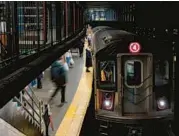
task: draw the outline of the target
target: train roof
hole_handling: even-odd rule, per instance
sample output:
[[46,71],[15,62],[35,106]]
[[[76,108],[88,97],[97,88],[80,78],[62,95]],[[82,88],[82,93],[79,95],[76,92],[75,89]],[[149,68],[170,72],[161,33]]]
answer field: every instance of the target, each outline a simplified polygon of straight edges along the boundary
[[101,29],[101,30],[96,32],[94,35],[93,40],[94,48],[94,52],[95,54],[101,50],[108,47],[109,46],[114,45],[111,43],[117,42],[118,40],[118,42],[126,40],[128,41],[132,41],[136,35],[126,31],[121,30],[117,30],[113,28],[110,28],[110,26],[107,30],[105,29]]
[[111,27],[107,26],[99,26],[95,27],[92,29],[93,33],[94,33],[99,30],[110,28],[113,29]]
[[[104,57],[103,53],[106,56],[114,56],[118,54],[119,53],[129,53],[129,46],[131,42],[137,42],[140,44],[141,48],[140,52],[143,53],[151,53],[155,56],[164,58],[168,56],[168,57],[172,56],[173,52],[171,44],[169,42],[167,43],[163,43],[163,42],[151,39],[146,38],[148,37],[143,37],[127,31],[121,30],[106,26],[102,26],[94,28],[95,32],[93,32],[92,40],[93,50],[94,54],[101,57]],[[162,49],[162,53],[161,51]]]

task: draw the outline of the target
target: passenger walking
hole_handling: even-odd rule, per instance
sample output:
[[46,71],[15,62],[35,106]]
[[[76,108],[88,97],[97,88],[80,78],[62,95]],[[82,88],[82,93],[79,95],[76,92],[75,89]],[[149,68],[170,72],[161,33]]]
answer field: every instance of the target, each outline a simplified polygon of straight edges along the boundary
[[65,59],[69,67],[70,63],[70,54],[68,50],[65,54]]
[[92,57],[91,52],[89,46],[87,46],[86,51],[86,72],[90,72],[89,69],[89,67],[93,66],[92,65]]
[[51,78],[54,83],[55,83],[56,87],[56,88],[49,101],[50,104],[53,100],[53,99],[59,91],[61,88],[61,104],[58,106],[63,106],[64,103],[66,103],[65,96],[66,87],[67,81],[67,71],[64,66],[63,60],[62,59],[64,58],[61,58],[60,61],[56,61],[52,64],[51,69]]
[[71,52],[69,49],[68,52],[65,53],[65,59],[69,67],[73,67],[74,63]]

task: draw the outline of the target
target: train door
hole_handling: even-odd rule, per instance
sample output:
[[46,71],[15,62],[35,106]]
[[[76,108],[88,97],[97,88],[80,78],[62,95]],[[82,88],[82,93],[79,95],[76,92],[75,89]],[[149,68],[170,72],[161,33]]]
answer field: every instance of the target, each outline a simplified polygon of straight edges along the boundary
[[121,102],[120,101],[121,107],[121,112],[123,115],[140,114],[145,114],[151,111],[152,107],[152,79],[153,81],[152,74],[152,56],[149,54],[132,55],[130,54],[119,54],[118,57],[118,87],[120,92]]

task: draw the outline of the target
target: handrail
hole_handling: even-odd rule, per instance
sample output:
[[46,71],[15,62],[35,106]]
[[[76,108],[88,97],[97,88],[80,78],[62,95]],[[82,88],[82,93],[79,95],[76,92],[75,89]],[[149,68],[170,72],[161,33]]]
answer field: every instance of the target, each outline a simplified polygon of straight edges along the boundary
[[[151,75],[150,75],[144,79],[141,83],[145,83],[147,80],[148,79],[153,76]],[[124,79],[124,78],[121,74],[122,81],[127,81],[125,80]],[[144,89],[145,90],[149,87],[153,85],[150,85]],[[140,95],[141,93],[137,93],[139,94],[133,94],[136,95]],[[131,92],[129,90],[126,91]],[[143,94],[144,91],[142,91]],[[125,86],[124,87],[126,90]],[[135,87],[135,89],[136,89],[136,88]]]
[[[29,91],[24,91],[24,93],[26,93],[31,100],[33,99],[32,96],[27,92]],[[34,101],[36,106],[39,108],[39,105]],[[25,100],[27,101],[26,97]]]
[[137,102],[136,103],[131,101],[130,99],[126,98],[129,102],[135,105],[138,105],[139,104],[148,98],[149,97],[153,95],[151,94],[148,95],[144,98]]
[[31,86],[28,86],[36,100],[39,101],[41,101],[39,99],[35,94]]
[[29,101],[28,102],[24,96],[21,96],[24,98],[22,99],[26,101],[26,102],[36,114],[40,119],[40,115],[38,115],[37,111],[36,111],[32,105],[31,105]]
[[[29,97],[31,100],[33,99],[31,95],[30,97],[30,93],[29,95],[28,91],[24,91]],[[36,106],[39,108],[40,108],[38,104],[34,101]],[[38,101],[39,101],[37,98],[35,99]],[[32,89],[31,92],[33,92]],[[32,95],[35,96],[35,94]]]
[[[144,84],[146,80],[147,82],[147,78],[148,80],[151,76],[152,78],[152,75],[150,75],[144,79],[141,83],[142,84],[143,82]],[[121,79],[122,77],[123,81],[128,81],[123,79],[125,79],[121,74]]]
[[[26,112],[28,112],[28,113],[32,118],[33,116],[27,108],[21,103],[17,97],[14,97],[14,100],[23,107]],[[34,117],[33,119],[40,125],[40,124]]]
[[[152,95],[152,94],[147,95],[146,97],[137,102],[136,103],[131,101],[128,97],[126,97],[128,98],[124,97],[124,93],[123,96],[123,97],[133,104],[136,105],[137,105],[142,102],[146,99]],[[127,91],[132,94],[135,95],[139,95],[143,93],[144,93],[144,91],[148,89],[148,88],[154,86],[150,84],[150,85],[143,89],[145,90],[140,93],[136,94],[135,94],[130,91],[127,89]],[[148,78],[152,77],[152,75],[150,75],[144,79],[143,82],[140,82],[143,83],[146,81],[148,80],[146,79],[150,79]],[[123,84],[121,87],[121,90],[124,89],[126,89],[126,88]],[[125,81],[123,76],[121,75],[122,82],[124,82]],[[122,91],[122,92],[123,92],[124,91]]]
[[139,96],[145,92],[145,89],[146,91],[149,87],[153,87],[153,85],[149,85],[146,87],[139,93],[134,94],[134,93],[129,90],[128,91],[126,87],[123,88],[127,90],[127,92],[128,92],[134,95],[138,95]]
[[[42,129],[42,121],[43,105],[42,107],[43,103],[43,102],[39,100],[33,91],[33,90],[29,85],[28,87],[32,93],[33,94],[31,94],[27,91],[25,89],[20,92],[20,100],[16,97],[14,97],[14,100],[23,107],[23,108],[31,117],[34,123],[34,120],[38,125],[40,128],[41,131]],[[31,113],[29,110],[24,103],[28,105],[32,111]],[[24,96],[24,94],[28,94],[27,95],[29,98],[29,100],[25,98],[27,97]],[[36,102],[35,100],[36,98]],[[39,111],[36,111],[37,110]]]
[[[35,97],[37,101],[39,101],[40,104],[40,102],[36,96],[32,89],[30,86],[28,86],[30,89],[32,93],[32,96],[30,96],[30,94],[28,93],[28,91],[25,91],[27,95],[28,94],[29,97],[32,100],[32,105],[34,106],[33,104],[35,103],[36,106],[39,109],[39,112],[41,109],[40,109],[42,107],[36,103],[36,101],[35,102],[33,97]],[[38,113],[35,110],[34,107],[31,107],[33,109],[33,111],[35,111],[37,115],[40,117],[40,115],[38,115]],[[23,98],[25,98],[25,100],[28,102],[28,100],[26,100],[26,98],[23,96]],[[32,106],[29,104],[29,106]],[[32,97],[32,96],[34,96]]]

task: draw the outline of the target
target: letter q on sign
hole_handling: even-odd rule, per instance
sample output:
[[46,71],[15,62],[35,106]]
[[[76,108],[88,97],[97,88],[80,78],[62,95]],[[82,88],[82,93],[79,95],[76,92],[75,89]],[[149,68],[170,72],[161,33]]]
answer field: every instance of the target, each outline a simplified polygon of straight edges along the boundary
[[141,48],[140,44],[137,42],[134,42],[130,43],[129,47],[129,51],[132,53],[136,53],[140,52]]

